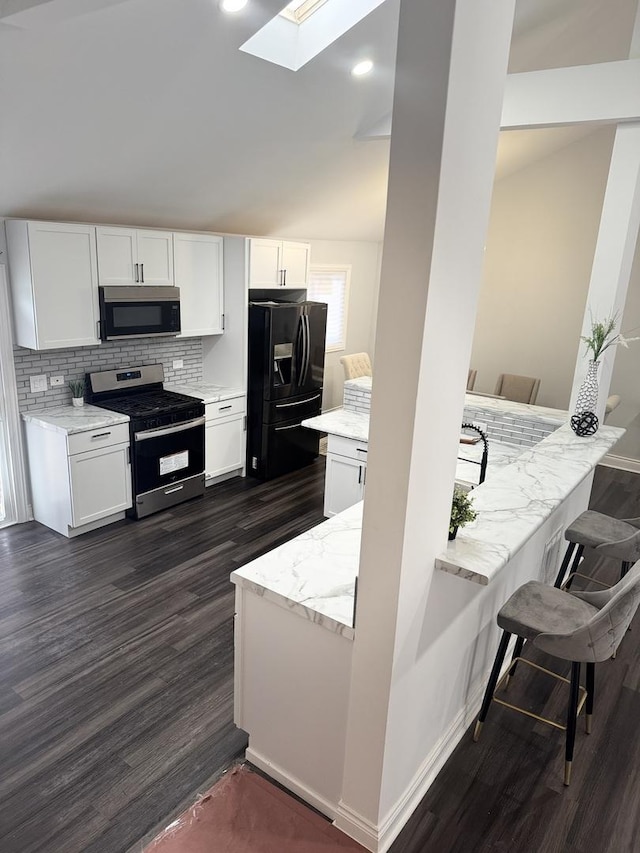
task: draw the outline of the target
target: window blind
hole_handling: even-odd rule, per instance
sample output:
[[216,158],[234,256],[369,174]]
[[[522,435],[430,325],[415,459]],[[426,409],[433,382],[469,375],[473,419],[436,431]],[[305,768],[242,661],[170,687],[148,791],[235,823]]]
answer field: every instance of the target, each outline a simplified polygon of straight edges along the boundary
[[308,284],[308,298],[313,301],[325,302],[328,306],[327,319],[326,350],[341,350],[346,348],[346,334],[348,295],[350,272],[350,267],[312,267],[310,269]]

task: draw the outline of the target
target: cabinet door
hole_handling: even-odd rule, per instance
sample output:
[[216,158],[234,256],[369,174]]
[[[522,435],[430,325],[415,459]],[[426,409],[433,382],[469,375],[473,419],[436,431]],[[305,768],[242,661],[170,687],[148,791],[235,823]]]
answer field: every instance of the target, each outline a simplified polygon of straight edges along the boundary
[[244,415],[240,415],[207,422],[205,434],[205,474],[206,478],[216,477],[243,467],[245,458],[245,442]]
[[180,288],[181,318],[181,337],[221,334],[223,329],[223,238],[209,235],[176,233],[173,235],[174,243],[175,285]]
[[97,277],[95,227],[91,226],[38,222],[29,222],[28,227],[30,259],[36,327],[36,343],[39,350],[96,345],[100,343],[97,331],[98,308],[97,301]]
[[137,235],[137,246],[138,260],[140,264],[140,283],[157,286],[162,285],[174,286],[173,233],[164,231],[138,230]]
[[78,527],[127,509],[132,506],[131,467],[129,461],[129,444],[122,444],[90,451],[69,457],[69,466],[71,485],[72,511],[72,527]]
[[117,228],[100,226],[96,227],[98,259],[98,276],[99,284],[103,286],[136,285],[138,281],[137,233],[135,229]]
[[366,476],[366,464],[347,457],[328,454],[326,464],[324,515],[328,517],[337,514],[363,499]]
[[284,241],[282,245],[282,251],[281,264],[284,274],[284,286],[290,288],[306,288],[308,285],[308,276],[310,249],[310,245],[305,243],[290,242]]
[[283,279],[281,263],[281,256],[282,242],[265,239],[250,239],[249,286],[255,288],[268,288],[282,286]]

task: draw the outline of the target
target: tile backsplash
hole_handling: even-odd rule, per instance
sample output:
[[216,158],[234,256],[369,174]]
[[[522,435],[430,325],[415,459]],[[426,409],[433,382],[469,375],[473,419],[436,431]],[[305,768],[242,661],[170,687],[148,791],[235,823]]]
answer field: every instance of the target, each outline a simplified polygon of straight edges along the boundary
[[[14,348],[14,357],[19,405],[21,412],[51,407],[70,403],[71,395],[66,383],[71,379],[81,379],[88,372],[159,363],[163,363],[165,382],[187,383],[202,380],[202,338],[186,338],[171,340],[139,339],[131,342],[115,341],[103,343],[99,346],[65,350],[34,351],[18,347]],[[48,387],[46,391],[31,393],[29,376],[46,374],[48,386],[51,376],[64,375],[64,385],[55,387]],[[174,359],[183,359],[183,368],[173,370]]]

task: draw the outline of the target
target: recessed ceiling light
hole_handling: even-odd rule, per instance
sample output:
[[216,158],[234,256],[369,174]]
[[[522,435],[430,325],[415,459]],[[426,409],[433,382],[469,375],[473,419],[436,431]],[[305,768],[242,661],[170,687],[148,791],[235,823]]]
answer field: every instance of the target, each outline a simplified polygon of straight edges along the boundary
[[221,7],[224,11],[229,12],[235,12],[239,11],[244,8],[247,4],[248,0],[222,0]]
[[368,74],[373,68],[373,63],[370,59],[366,59],[357,63],[352,69],[352,75],[357,76],[362,76]]

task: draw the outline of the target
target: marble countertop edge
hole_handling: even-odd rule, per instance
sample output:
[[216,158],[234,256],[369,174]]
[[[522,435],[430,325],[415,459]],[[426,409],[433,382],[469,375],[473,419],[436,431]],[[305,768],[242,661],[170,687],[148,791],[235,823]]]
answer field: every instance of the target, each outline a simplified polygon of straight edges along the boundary
[[50,407],[39,410],[32,410],[21,413],[22,421],[35,423],[41,428],[66,435],[70,435],[119,424],[128,424],[130,420],[129,416],[91,405],[87,404],[80,407],[65,405]]
[[[474,490],[474,499],[478,513],[478,519],[459,534],[435,560],[436,568],[482,585],[488,585],[495,576],[535,533],[551,514],[594,468],[623,433],[623,429],[605,426],[594,436],[582,440],[574,436],[568,425],[565,425],[525,453]],[[496,523],[500,528],[500,541],[495,535]],[[585,457],[585,447],[590,451]]]
[[349,640],[354,640],[355,630],[351,625],[304,604],[293,600],[264,586],[258,582],[247,579],[233,571],[231,575],[231,582],[269,601],[310,621],[320,625],[324,628]]

